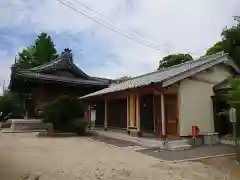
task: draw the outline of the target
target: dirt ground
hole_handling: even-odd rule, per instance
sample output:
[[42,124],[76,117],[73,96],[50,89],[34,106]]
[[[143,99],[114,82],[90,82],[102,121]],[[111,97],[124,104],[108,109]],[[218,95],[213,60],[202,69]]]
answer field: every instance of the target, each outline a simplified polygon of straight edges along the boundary
[[136,180],[144,179],[161,180],[169,179],[174,180],[194,180],[227,179],[240,180],[240,166],[236,165],[235,161],[231,158],[220,158],[211,160],[207,160],[195,162],[173,163],[161,162],[157,159],[128,149],[116,147],[97,141],[84,138],[75,137],[69,138],[37,138],[35,133],[15,134],[0,133],[0,180],[31,180],[35,179],[42,180],[92,180],[96,179],[113,180],[123,180],[127,179]]

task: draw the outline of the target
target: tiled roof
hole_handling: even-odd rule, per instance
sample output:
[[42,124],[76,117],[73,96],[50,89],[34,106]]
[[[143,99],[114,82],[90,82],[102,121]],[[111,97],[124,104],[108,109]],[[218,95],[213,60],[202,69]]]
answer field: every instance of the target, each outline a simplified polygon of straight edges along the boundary
[[44,73],[59,70],[67,69],[71,69],[74,73],[84,77],[87,79],[91,80],[95,80],[93,78],[89,76],[85,73],[79,68],[75,65],[72,59],[72,54],[70,53],[63,52],[61,56],[60,57],[49,62],[40,66],[35,67],[30,69],[23,70],[19,70],[19,72],[23,71],[24,73],[29,72]]
[[66,83],[86,85],[101,86],[106,87],[106,83],[101,81],[93,80],[84,79],[71,77],[66,77],[58,76],[50,74],[37,73],[33,72],[25,72],[27,73],[22,72],[18,72],[17,75],[20,76],[30,78],[43,80],[50,81],[62,82]]
[[[229,78],[219,83],[214,86],[214,90],[215,92],[220,91],[225,91],[231,89],[231,78]],[[239,76],[235,76],[235,78],[239,78],[240,76],[238,75]]]
[[[14,76],[30,78],[34,79],[38,79],[50,81],[62,82],[70,84],[71,83],[77,85],[75,84],[84,85],[92,85],[96,86],[107,87],[111,82],[115,82],[113,80],[95,77],[92,77],[83,72],[83,71],[74,64],[72,57],[71,51],[64,50],[61,55],[60,57],[40,66],[28,69],[17,69],[12,73]],[[72,77],[68,75],[64,74],[53,74],[57,71],[62,71],[62,70],[71,72],[77,77]]]
[[80,98],[85,98],[90,97],[97,96],[114,92],[130,89],[149,85],[153,83],[162,83],[162,87],[167,86],[179,80],[180,77],[184,78],[186,76],[190,73],[191,75],[191,72],[196,73],[208,68],[216,64],[226,62],[228,61],[228,57],[225,53],[224,55],[222,52],[213,55],[204,57],[177,65],[173,66],[169,68],[164,68],[160,70],[152,72],[153,73],[146,74],[130,79],[126,81],[109,87],[82,97]]

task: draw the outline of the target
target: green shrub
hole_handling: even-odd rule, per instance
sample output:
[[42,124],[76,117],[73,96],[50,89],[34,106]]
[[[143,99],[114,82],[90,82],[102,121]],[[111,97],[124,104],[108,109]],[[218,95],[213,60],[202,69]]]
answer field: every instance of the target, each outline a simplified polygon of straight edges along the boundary
[[83,119],[84,115],[84,109],[82,101],[74,97],[70,97],[65,95],[60,97],[56,100],[49,104],[44,107],[43,112],[43,116],[44,122],[50,122],[53,124],[53,128],[55,131],[72,132],[74,131],[74,124],[77,118],[78,119]]
[[2,121],[7,120],[3,118],[9,116],[9,114],[11,114],[10,117],[18,117],[18,118],[23,116],[24,112],[23,101],[20,96],[19,94],[8,91],[4,91],[2,95],[0,97],[0,112],[2,112],[2,115],[0,117],[0,121]]
[[2,122],[1,127],[2,128],[10,128],[12,124],[11,120],[7,120],[6,122]]
[[75,119],[77,120],[73,121],[72,126],[72,131],[78,134],[79,136],[87,134],[86,133],[86,131],[88,126],[88,122],[84,119]]

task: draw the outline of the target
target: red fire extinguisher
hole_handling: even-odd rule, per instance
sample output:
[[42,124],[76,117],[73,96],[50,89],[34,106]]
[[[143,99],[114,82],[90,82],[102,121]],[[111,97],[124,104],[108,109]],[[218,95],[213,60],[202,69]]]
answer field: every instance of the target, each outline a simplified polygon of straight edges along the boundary
[[192,126],[192,142],[194,146],[195,144],[195,142],[200,130],[199,131],[199,127],[197,126]]

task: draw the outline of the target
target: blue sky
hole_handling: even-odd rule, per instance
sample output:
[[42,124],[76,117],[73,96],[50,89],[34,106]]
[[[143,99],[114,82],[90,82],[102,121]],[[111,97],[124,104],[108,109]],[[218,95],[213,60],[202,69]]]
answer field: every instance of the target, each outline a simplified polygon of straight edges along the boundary
[[[84,71],[90,75],[111,78],[116,78],[125,75],[133,76],[152,71],[157,68],[159,60],[168,54],[139,44],[115,33],[99,25],[76,12],[62,5],[56,0],[43,0],[39,1],[27,0],[0,0],[0,86],[4,81],[9,82],[10,67],[14,60],[15,55],[23,48],[31,44],[39,33],[44,31],[49,33],[53,39],[57,49],[60,53],[64,48],[72,48],[75,63]],[[149,1],[143,0],[80,0],[64,0],[87,12],[89,11],[76,2],[84,3],[93,9],[125,25],[123,29],[127,32],[126,26],[144,35],[140,40],[152,42],[165,51],[172,53],[177,53],[182,52],[191,54],[195,57],[201,56],[207,48],[220,39],[221,29],[227,26],[231,26],[234,22],[232,16],[239,15],[240,0],[178,0],[153,0]],[[100,18],[96,14],[89,12],[92,16]],[[119,27],[119,23],[114,25]]]

